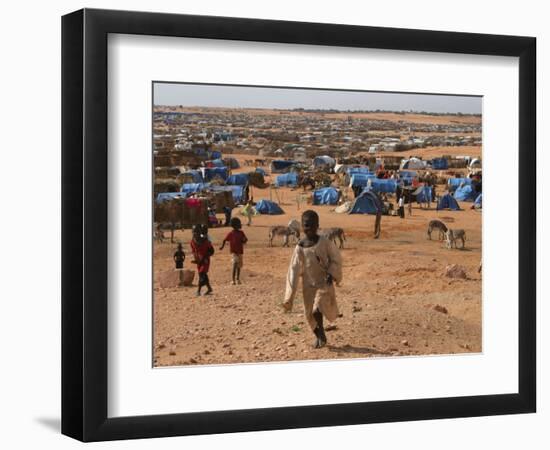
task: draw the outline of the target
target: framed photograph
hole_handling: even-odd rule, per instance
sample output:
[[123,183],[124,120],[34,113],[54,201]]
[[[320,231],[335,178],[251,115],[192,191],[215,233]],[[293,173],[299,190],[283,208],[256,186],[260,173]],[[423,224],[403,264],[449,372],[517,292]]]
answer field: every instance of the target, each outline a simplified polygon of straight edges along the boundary
[[95,441],[536,412],[536,395],[536,191],[535,38],[231,18],[82,9],[62,18],[62,433],[83,441]]

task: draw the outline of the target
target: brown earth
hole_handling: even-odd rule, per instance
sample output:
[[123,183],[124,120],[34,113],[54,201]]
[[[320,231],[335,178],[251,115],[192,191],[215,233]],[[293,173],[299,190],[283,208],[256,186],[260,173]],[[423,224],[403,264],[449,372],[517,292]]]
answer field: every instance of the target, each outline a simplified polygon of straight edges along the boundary
[[[347,233],[343,251],[344,279],[336,293],[342,317],[329,327],[327,348],[316,350],[311,347],[314,337],[303,316],[300,294],[291,313],[283,313],[281,305],[284,293],[286,272],[293,248],[283,248],[279,239],[273,248],[268,247],[268,228],[273,225],[286,225],[291,218],[298,218],[306,205],[297,210],[296,197],[300,192],[282,188],[278,192],[285,215],[254,217],[252,226],[243,228],[250,242],[245,246],[242,285],[231,286],[231,262],[228,248],[217,250],[229,228],[215,228],[209,231],[217,251],[211,260],[210,278],[214,291],[212,296],[196,296],[196,278],[194,287],[161,288],[157,279],[161,272],[173,270],[172,256],[176,247],[168,241],[154,244],[154,366],[217,364],[295,360],[358,358],[403,355],[449,354],[481,351],[481,278],[477,271],[481,256],[481,213],[469,209],[472,203],[461,203],[463,210],[458,212],[413,209],[413,214],[403,219],[387,216],[382,217],[382,233],[379,240],[373,239],[374,216],[333,213],[333,206],[306,206],[319,212],[322,227],[343,227]],[[441,219],[452,228],[464,228],[467,236],[466,248],[448,250],[441,241],[426,239],[426,224],[433,218]],[[193,268],[189,247],[191,231],[176,231],[176,239],[182,241],[187,255],[185,268]],[[467,279],[445,277],[445,268],[453,263],[466,268]],[[269,198],[269,190],[254,189],[254,199]]]

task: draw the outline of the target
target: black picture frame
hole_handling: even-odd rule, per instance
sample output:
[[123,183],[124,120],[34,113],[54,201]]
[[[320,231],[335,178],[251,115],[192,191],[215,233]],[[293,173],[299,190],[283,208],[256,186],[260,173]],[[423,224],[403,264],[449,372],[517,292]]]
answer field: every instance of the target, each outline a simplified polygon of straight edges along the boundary
[[[536,412],[536,404],[536,38],[527,37],[447,32],[233,18],[84,9],[62,17],[62,433],[83,441],[90,441],[298,428]],[[488,55],[514,56],[519,58],[519,288],[517,293],[519,313],[519,392],[495,395],[322,405],[111,418],[107,416],[108,383],[107,374],[107,270],[108,266],[107,223],[107,36],[111,33],[284,43]]]

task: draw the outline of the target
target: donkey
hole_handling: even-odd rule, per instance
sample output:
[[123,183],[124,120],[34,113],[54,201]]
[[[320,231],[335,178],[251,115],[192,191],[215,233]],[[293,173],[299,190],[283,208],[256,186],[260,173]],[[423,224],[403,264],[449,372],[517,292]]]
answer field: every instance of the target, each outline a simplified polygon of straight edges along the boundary
[[462,244],[461,248],[464,249],[465,245],[466,236],[465,234],[465,230],[461,229],[448,229],[446,233],[446,245],[450,250],[453,246],[458,249],[456,241],[461,240]]
[[295,236],[298,240],[300,236],[299,231],[298,231],[287,226],[274,226],[269,228],[269,246],[272,247],[273,245],[273,240],[275,236],[283,236],[283,247],[288,247],[289,241],[289,236]]
[[434,219],[436,220],[431,220],[428,225],[427,234],[427,238],[431,240],[431,235],[435,228],[436,229],[437,229],[439,233],[438,235],[438,239],[441,240],[445,239],[445,234],[448,230],[448,228],[442,221],[438,220]]

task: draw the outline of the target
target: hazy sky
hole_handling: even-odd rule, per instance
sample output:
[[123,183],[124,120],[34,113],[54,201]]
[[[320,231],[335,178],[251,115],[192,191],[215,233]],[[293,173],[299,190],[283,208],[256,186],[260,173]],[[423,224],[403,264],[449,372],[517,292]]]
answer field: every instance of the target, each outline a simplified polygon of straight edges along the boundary
[[316,109],[363,110],[391,110],[396,111],[409,110],[448,113],[481,113],[482,105],[482,97],[445,95],[392,93],[374,92],[354,92],[302,89],[248,87],[187,84],[154,83],[154,105],[173,105],[219,107],[262,108],[270,108],[291,109],[295,108]]

